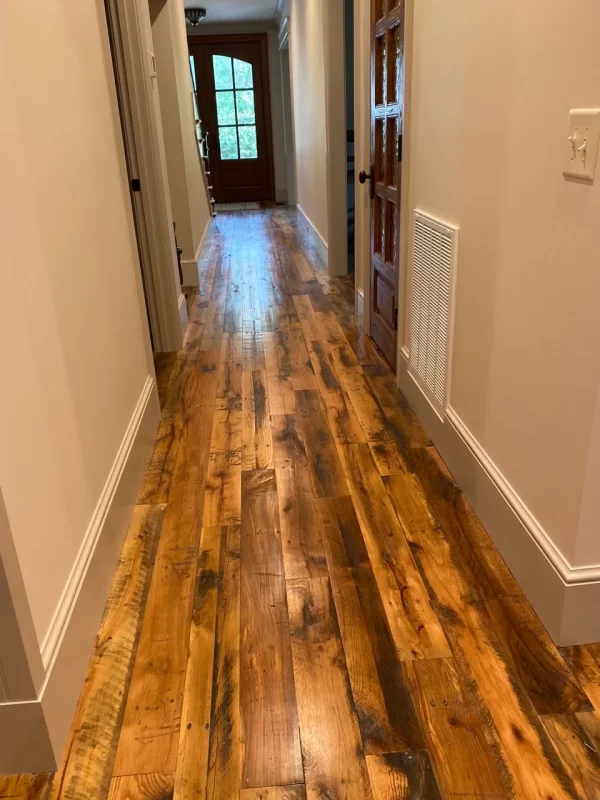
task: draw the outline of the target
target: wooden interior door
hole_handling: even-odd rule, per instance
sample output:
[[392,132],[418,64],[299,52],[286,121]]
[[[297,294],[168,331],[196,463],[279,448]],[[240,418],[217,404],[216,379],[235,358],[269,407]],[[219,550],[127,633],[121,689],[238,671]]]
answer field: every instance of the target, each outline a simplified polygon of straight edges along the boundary
[[402,145],[402,119],[404,92],[404,3],[397,0],[372,0],[371,107],[371,165],[370,174],[361,173],[360,182],[369,181],[371,193],[371,311],[370,334],[394,370],[396,369],[397,346],[400,231],[400,192]]
[[210,182],[214,199],[218,203],[258,201],[275,202],[268,68],[267,34],[244,34],[227,36],[190,36],[188,40],[192,65],[195,71],[199,110],[203,128],[207,132],[210,163]]

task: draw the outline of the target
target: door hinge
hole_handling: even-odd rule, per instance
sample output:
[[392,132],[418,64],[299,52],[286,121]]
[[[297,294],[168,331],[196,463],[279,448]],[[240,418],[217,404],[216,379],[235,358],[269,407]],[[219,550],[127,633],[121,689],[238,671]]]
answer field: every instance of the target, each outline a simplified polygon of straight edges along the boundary
[[132,192],[140,192],[141,190],[141,183],[139,178],[132,178],[130,183],[131,187]]
[[398,309],[397,307],[394,311],[394,329],[397,330],[398,330]]

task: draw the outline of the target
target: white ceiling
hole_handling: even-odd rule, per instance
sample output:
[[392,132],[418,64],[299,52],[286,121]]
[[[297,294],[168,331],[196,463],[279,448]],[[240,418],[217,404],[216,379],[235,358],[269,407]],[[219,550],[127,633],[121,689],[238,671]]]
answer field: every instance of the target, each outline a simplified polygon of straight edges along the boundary
[[[205,23],[209,24],[237,21],[273,20],[278,0],[184,0],[185,7],[205,7],[207,12]],[[204,23],[200,23],[199,27]]]

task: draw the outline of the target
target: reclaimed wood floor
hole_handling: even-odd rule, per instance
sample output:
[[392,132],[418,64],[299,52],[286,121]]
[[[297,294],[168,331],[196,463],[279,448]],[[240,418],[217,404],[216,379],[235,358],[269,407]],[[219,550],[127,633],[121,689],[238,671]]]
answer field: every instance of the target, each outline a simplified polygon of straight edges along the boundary
[[183,351],[156,360],[163,416],[73,725],[65,760],[57,774],[0,779],[0,797],[54,800],[388,800],[600,799],[600,645],[556,649],[394,382],[389,368],[355,325],[352,282],[327,277],[291,211],[274,210],[218,216],[202,255],[200,288],[190,303],[190,326]]

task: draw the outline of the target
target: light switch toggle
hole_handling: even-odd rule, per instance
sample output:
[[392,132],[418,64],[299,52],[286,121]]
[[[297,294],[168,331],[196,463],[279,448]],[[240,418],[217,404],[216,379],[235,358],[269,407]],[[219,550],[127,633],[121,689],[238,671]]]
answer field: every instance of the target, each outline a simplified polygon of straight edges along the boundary
[[575,109],[570,111],[569,118],[569,128],[567,137],[564,176],[593,181],[600,138],[600,109]]

